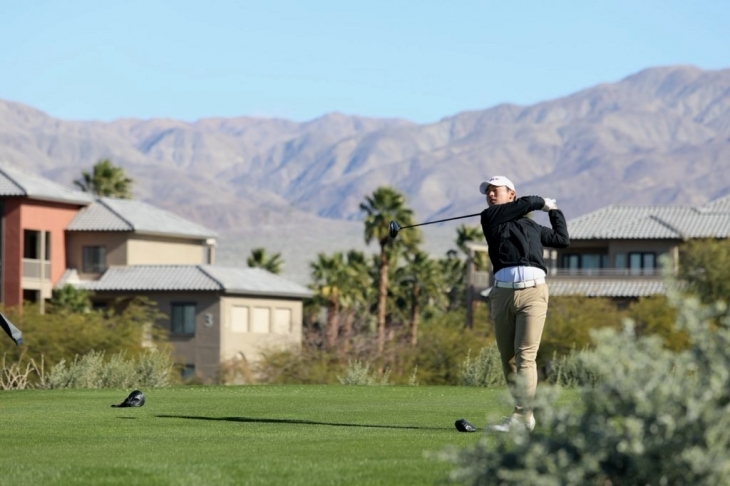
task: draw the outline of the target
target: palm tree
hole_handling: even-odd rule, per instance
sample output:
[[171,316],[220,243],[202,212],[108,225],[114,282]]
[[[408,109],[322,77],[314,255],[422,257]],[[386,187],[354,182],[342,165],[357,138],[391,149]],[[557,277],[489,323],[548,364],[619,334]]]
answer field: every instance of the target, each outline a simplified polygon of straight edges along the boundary
[[132,199],[131,187],[134,181],[126,175],[123,169],[114,165],[109,159],[104,159],[97,162],[92,168],[92,172],[82,171],[82,178],[74,181],[74,184],[84,191],[102,197],[114,197],[124,199]]
[[327,348],[331,349],[335,347],[339,333],[338,320],[338,316],[341,303],[342,287],[343,283],[346,279],[346,266],[344,262],[343,254],[339,252],[335,252],[331,257],[323,253],[319,253],[316,261],[310,263],[311,274],[313,282],[311,286],[319,300],[327,306],[326,343]]
[[442,277],[438,262],[432,259],[424,251],[417,251],[407,256],[407,264],[397,270],[398,283],[410,285],[410,321],[409,325],[410,331],[410,342],[412,346],[416,346],[418,341],[419,324],[422,306],[442,297],[441,288]]
[[367,316],[369,304],[374,293],[373,280],[370,273],[370,266],[363,252],[351,250],[346,254],[345,277],[342,282],[341,304],[344,315],[343,333],[341,355],[346,355],[349,351],[356,315]]
[[460,225],[457,229],[457,237],[456,241],[457,247],[469,257],[473,258],[473,262],[475,271],[486,271],[488,267],[487,254],[483,252],[477,252],[472,256],[466,244],[468,242],[484,242],[484,237],[482,229],[478,227],[464,225]]
[[262,268],[274,274],[280,274],[283,263],[280,253],[273,254],[271,257],[267,257],[265,248],[258,247],[251,250],[251,254],[247,259],[247,266],[253,268]]
[[393,250],[399,245],[407,247],[415,247],[420,241],[420,231],[413,229],[404,230],[396,239],[391,239],[389,235],[389,221],[396,221],[402,226],[413,224],[413,211],[405,206],[405,199],[403,195],[390,187],[378,187],[371,196],[366,196],[365,202],[360,204],[360,209],[366,213],[364,235],[366,245],[375,239],[380,247],[380,254],[377,305],[378,353],[383,352],[385,340],[386,303],[388,287],[388,272],[391,261],[397,253]]

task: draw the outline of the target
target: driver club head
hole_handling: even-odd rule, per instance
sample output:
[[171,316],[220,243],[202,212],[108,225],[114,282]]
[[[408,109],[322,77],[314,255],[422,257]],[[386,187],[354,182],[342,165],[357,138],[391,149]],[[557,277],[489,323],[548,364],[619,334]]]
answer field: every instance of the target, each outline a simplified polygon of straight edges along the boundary
[[396,238],[400,229],[400,227],[396,221],[391,221],[389,224],[389,236],[392,238]]

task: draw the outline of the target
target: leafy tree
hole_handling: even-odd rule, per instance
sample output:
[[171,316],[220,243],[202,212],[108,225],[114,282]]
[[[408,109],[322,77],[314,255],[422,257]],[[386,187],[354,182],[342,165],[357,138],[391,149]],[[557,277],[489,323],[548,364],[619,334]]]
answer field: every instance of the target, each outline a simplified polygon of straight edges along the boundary
[[420,232],[416,229],[410,229],[401,233],[396,239],[391,239],[389,235],[389,221],[396,221],[402,226],[413,225],[413,211],[405,206],[405,197],[394,189],[387,187],[379,187],[371,195],[366,197],[365,202],[360,204],[360,209],[366,213],[364,236],[367,244],[374,240],[380,245],[380,251],[377,308],[378,340],[378,350],[382,353],[385,341],[386,308],[388,285],[388,277],[389,267],[397,254],[397,246],[402,245],[408,248],[415,248],[420,242]]
[[83,171],[80,179],[74,181],[74,184],[79,187],[82,191],[103,197],[113,197],[125,199],[132,199],[132,185],[134,181],[126,175],[122,168],[114,165],[109,159],[104,159],[97,162],[93,167],[91,172]]
[[687,291],[697,295],[705,304],[730,300],[730,240],[701,239],[687,241],[680,249],[680,264],[678,277],[689,285]]
[[676,307],[671,306],[665,295],[642,298],[631,304],[627,310],[627,316],[633,320],[637,336],[646,336],[655,335],[660,337],[668,349],[675,351],[686,349],[689,343],[689,337],[685,330],[678,330],[675,325],[677,317]]
[[274,274],[280,274],[283,265],[283,261],[280,253],[275,253],[269,257],[264,248],[259,247],[251,250],[251,254],[247,259],[247,266],[253,268],[262,268]]
[[[4,309],[3,313],[23,331],[23,346],[9,346],[10,340],[0,340],[0,354],[7,353],[9,359],[19,359],[22,353],[40,363],[42,358],[48,368],[63,360],[71,363],[77,355],[82,356],[92,351],[104,352],[110,355],[120,352],[126,352],[135,357],[146,349],[143,344],[146,331],[150,330],[150,325],[163,317],[154,303],[145,298],[137,297],[127,300],[118,300],[106,311],[50,313],[40,314],[38,305],[26,305],[22,309],[15,307]],[[164,331],[153,325],[150,337],[154,343],[164,343]]]
[[50,302],[52,312],[69,313],[81,313],[88,312],[91,307],[90,297],[91,293],[83,289],[78,289],[71,285],[67,284],[60,288],[54,289],[52,293],[52,298]]
[[553,354],[566,355],[574,349],[582,349],[591,345],[592,341],[590,335],[592,329],[606,327],[616,329],[620,328],[623,315],[610,299],[579,296],[550,297],[550,306],[547,316],[539,353],[541,359],[551,359]]

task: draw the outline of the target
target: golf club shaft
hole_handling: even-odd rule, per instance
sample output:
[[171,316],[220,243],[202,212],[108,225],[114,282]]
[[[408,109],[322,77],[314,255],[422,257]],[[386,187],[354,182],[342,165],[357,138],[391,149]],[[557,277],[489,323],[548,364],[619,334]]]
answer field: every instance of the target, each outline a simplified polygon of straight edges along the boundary
[[449,221],[458,219],[462,219],[481,215],[481,211],[480,213],[478,213],[467,215],[438,220],[429,222],[411,225],[405,226],[400,227],[400,229],[408,228],[425,225],[432,224]]

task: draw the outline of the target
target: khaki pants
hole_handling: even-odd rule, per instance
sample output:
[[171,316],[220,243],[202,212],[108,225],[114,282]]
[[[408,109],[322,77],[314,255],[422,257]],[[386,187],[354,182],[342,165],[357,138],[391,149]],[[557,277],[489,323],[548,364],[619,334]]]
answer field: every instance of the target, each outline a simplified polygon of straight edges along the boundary
[[[492,287],[489,296],[490,312],[494,322],[497,346],[500,353],[504,374],[515,402],[515,413],[531,414],[531,403],[535,395],[537,380],[536,358],[545,322],[549,297],[547,284],[542,284],[535,287],[515,290],[507,288]],[[520,375],[524,387],[516,387],[514,378],[516,373]]]

